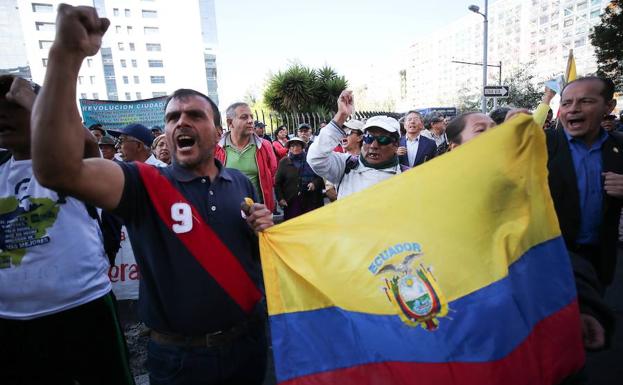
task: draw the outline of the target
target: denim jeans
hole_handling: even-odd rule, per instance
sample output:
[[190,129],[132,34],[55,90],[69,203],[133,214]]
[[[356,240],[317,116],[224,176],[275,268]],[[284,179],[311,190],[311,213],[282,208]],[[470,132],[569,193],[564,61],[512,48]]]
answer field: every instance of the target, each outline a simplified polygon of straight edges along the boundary
[[184,347],[160,344],[149,340],[146,366],[149,372],[151,385],[197,385],[220,384],[254,384],[261,385],[264,379],[267,362],[267,339],[263,323],[259,323],[247,332],[228,344],[214,347]]

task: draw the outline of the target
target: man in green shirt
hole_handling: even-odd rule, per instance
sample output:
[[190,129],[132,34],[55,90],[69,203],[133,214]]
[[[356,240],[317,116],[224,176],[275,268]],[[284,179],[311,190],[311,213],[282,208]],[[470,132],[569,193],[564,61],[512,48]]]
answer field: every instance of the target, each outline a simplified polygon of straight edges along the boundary
[[217,146],[215,153],[216,158],[229,168],[236,168],[248,177],[257,191],[262,201],[270,210],[274,210],[275,204],[273,192],[274,178],[277,166],[276,157],[271,143],[257,135],[254,130],[254,118],[250,108],[246,103],[239,102],[227,107],[226,114],[227,125],[230,131],[222,136]]

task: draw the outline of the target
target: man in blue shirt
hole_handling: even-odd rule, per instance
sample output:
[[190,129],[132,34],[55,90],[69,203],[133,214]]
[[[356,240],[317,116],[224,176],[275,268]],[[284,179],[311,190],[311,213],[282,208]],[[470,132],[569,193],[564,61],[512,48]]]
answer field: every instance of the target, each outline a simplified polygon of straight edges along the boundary
[[[580,264],[583,272],[582,277],[594,277],[588,285],[596,289],[596,302],[604,288],[612,282],[616,259],[618,224],[623,198],[623,135],[616,132],[606,132],[601,126],[602,118],[610,113],[617,103],[613,98],[614,86],[610,80],[597,77],[585,77],[571,82],[562,91],[559,115],[563,126],[563,130],[551,130],[547,132],[549,184],[562,233],[576,270],[576,278]],[[582,296],[582,281],[578,283],[578,290]],[[602,324],[610,322],[606,317],[599,320]],[[583,314],[592,314],[588,309],[581,309]],[[595,314],[593,308],[593,315],[599,319],[601,314]],[[601,344],[603,347],[603,328],[601,334]],[[597,339],[595,347],[600,345]]]
[[[82,128],[75,102],[77,76],[83,59],[96,53],[110,21],[99,17],[94,8],[60,4],[57,22],[57,34],[50,51],[44,89],[33,110],[33,168],[40,184],[82,199],[122,217],[127,227],[141,274],[139,304],[139,316],[152,331],[147,363],[151,385],[212,383],[261,384],[265,373],[267,348],[256,232],[272,226],[272,213],[263,205],[246,203],[241,213],[241,203],[247,198],[257,199],[250,181],[239,171],[225,168],[214,157],[217,138],[216,125],[221,124],[218,108],[208,97],[196,91],[183,89],[170,96],[165,105],[165,135],[174,163],[167,168],[158,168],[138,162],[121,164],[105,159],[82,159],[83,145],[78,134]],[[60,149],[48,145],[56,140],[65,144]]]

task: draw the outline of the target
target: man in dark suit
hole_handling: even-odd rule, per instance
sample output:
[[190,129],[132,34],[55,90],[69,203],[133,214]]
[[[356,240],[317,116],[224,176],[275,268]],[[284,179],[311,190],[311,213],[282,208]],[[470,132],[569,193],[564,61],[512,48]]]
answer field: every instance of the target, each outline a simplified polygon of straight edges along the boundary
[[[597,77],[585,77],[571,82],[562,91],[559,115],[563,129],[547,131],[549,185],[563,236],[572,258],[577,282],[580,275],[589,281],[588,289],[594,289],[596,299],[612,281],[616,260],[618,225],[623,199],[623,134],[616,132],[606,132],[601,126],[602,118],[611,113],[617,102],[613,99],[614,85],[610,80]],[[596,347],[604,340],[604,331],[586,319],[586,314],[594,316],[608,329],[600,315],[581,309],[583,316],[583,328],[597,328],[591,331],[599,336]],[[578,282],[578,291],[582,299],[582,285]]]
[[404,125],[406,132],[406,136],[400,138],[398,152],[400,164],[410,167],[415,167],[431,159],[435,156],[437,147],[435,141],[425,137],[420,134],[424,126],[422,117],[420,113],[416,111],[409,111],[404,118]]

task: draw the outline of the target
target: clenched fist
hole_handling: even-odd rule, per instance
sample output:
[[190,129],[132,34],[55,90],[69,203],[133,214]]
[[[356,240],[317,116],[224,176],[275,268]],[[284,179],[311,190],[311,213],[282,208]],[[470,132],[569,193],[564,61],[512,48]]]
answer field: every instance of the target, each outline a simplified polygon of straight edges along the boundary
[[99,17],[95,9],[91,7],[81,6],[76,7],[65,4],[59,4],[58,13],[56,23],[57,27],[56,36],[52,49],[61,52],[66,55],[74,55],[80,58],[95,55],[101,46],[103,36],[110,24],[109,19]]

